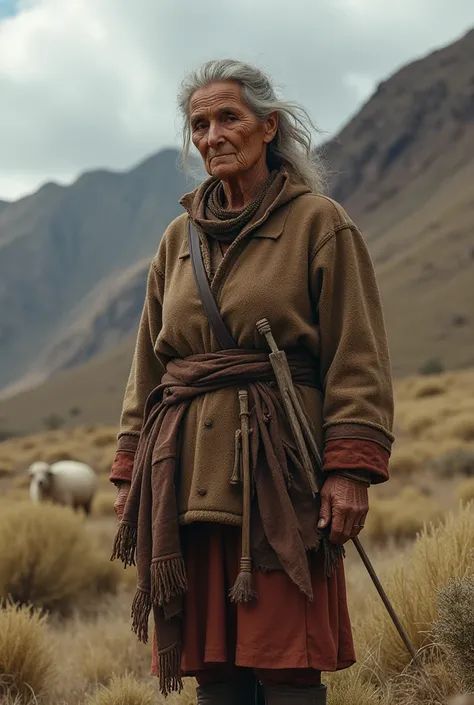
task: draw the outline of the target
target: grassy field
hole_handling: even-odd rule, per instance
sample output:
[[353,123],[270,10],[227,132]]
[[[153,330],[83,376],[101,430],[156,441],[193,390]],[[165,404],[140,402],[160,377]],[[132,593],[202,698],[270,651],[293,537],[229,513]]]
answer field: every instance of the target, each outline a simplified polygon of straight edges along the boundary
[[[113,510],[114,490],[107,478],[115,449],[116,428],[89,426],[10,439],[0,444],[0,599],[8,600],[0,612],[0,702],[9,705],[148,705],[161,702],[155,679],[149,675],[151,653],[149,645],[140,644],[130,630],[129,614],[135,579],[134,571],[108,561],[116,526]],[[426,377],[411,377],[396,383],[396,442],[391,463],[392,481],[371,489],[371,510],[362,539],[426,668],[424,673],[413,667],[352,545],[348,546],[346,565],[350,605],[359,663],[340,674],[323,674],[329,687],[329,705],[366,705],[371,703],[403,705],[442,705],[454,694],[474,690],[474,561],[474,370]],[[99,474],[100,488],[94,502],[92,518],[87,519],[64,508],[49,506],[33,507],[28,499],[26,469],[33,460],[71,458],[88,461]],[[188,681],[185,692],[166,701],[172,704],[194,702],[193,683]]]

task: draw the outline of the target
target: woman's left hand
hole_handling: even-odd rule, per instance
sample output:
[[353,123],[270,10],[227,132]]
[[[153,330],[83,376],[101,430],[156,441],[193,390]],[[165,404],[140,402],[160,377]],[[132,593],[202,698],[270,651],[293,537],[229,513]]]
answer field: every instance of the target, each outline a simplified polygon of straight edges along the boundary
[[330,525],[331,529],[329,538],[331,542],[338,544],[344,544],[350,539],[357,536],[362,529],[369,509],[367,486],[360,482],[335,474],[330,474],[327,478],[321,491],[321,507],[318,528],[325,528]]

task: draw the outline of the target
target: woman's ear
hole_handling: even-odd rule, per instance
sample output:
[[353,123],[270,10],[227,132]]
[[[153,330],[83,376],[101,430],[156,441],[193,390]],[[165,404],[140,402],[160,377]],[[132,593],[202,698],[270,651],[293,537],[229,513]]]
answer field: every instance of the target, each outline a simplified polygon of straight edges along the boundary
[[265,131],[264,142],[269,143],[273,140],[276,134],[278,127],[278,114],[276,111],[267,116],[265,123]]

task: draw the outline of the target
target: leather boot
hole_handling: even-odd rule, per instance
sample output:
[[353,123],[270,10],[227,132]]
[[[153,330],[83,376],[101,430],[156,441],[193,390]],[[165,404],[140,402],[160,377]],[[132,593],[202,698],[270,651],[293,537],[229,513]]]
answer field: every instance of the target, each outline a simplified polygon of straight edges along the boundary
[[327,686],[322,685],[310,687],[293,687],[284,685],[278,686],[268,686],[264,687],[265,696],[267,705],[326,705],[326,696]]
[[256,698],[256,683],[250,680],[241,683],[237,682],[228,682],[212,683],[204,685],[198,685],[196,690],[197,694],[197,701],[198,705],[254,705]]

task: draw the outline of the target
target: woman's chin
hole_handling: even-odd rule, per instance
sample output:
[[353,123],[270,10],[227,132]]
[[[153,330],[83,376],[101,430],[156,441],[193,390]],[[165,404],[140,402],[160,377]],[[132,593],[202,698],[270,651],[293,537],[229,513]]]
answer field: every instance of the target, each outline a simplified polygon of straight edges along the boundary
[[241,170],[235,167],[233,167],[229,164],[221,163],[223,164],[215,163],[211,164],[209,172],[212,177],[217,178],[223,181],[227,180],[234,177]]

